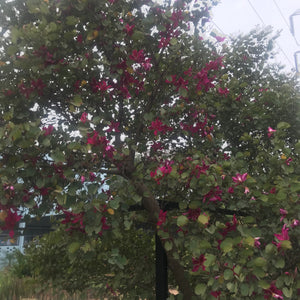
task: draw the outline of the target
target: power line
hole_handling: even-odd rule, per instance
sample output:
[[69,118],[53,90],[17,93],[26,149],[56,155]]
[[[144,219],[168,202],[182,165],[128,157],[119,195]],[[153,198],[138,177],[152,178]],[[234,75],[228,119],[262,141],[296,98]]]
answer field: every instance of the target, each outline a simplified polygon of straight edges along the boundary
[[295,37],[291,32],[291,29],[289,24],[283,14],[282,11],[278,5],[276,1],[277,0],[273,0],[273,1],[279,12],[281,16],[288,28],[288,30],[293,37],[293,38],[295,41],[297,45],[297,41]]
[[[264,21],[255,8],[250,1],[251,0],[247,0],[249,4],[257,16],[261,21],[264,26],[266,26],[265,22]],[[287,55],[280,46],[277,41],[275,41],[277,46],[279,49],[283,54],[291,66],[294,67],[294,65],[288,57]]]

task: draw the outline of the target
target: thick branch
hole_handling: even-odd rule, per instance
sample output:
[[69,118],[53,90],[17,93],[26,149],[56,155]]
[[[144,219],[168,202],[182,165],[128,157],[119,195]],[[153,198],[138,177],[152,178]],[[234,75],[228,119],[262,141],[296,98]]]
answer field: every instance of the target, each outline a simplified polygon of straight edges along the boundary
[[[176,247],[173,242],[173,248],[169,251],[167,251],[168,265],[172,272],[179,287],[180,291],[182,291],[185,300],[190,300],[194,296],[193,291],[190,285],[188,280],[185,276],[184,268],[183,267],[178,260],[174,258],[174,253],[178,252]],[[160,211],[160,207],[158,201],[154,197],[151,192],[144,183],[140,182],[133,182],[134,185],[138,194],[143,197],[142,200],[142,204],[149,214],[150,219],[151,223],[155,226],[157,222],[158,216]],[[161,239],[163,244],[167,241]]]

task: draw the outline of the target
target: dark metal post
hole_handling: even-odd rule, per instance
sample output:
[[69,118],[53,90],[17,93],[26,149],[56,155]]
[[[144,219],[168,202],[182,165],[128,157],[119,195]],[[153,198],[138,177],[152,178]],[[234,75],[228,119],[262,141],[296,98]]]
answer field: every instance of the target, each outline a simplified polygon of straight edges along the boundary
[[166,300],[168,297],[168,275],[167,256],[160,239],[157,234],[155,234],[156,254],[156,300]]

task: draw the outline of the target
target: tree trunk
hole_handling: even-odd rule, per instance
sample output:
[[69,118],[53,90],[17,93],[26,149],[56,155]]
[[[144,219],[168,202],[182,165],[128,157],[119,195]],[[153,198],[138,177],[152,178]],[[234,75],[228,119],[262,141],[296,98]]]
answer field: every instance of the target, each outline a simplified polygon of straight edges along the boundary
[[[194,294],[189,282],[185,276],[185,272],[183,267],[180,263],[178,259],[174,258],[174,253],[178,252],[176,247],[173,242],[173,246],[170,251],[166,251],[168,262],[168,266],[173,273],[180,290],[183,294],[185,300],[190,300],[193,298]],[[142,197],[142,204],[149,214],[149,218],[156,230],[156,225],[160,209],[159,203],[156,200],[145,184],[141,182],[133,182],[138,194]],[[166,241],[161,239],[163,246]]]

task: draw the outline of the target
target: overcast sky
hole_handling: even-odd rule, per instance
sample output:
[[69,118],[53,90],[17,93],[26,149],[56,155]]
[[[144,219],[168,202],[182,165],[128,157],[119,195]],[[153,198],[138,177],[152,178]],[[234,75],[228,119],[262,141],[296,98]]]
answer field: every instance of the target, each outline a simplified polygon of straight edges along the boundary
[[[295,51],[300,51],[300,46],[297,45],[295,40],[291,34],[289,29],[290,21],[290,16],[298,10],[300,11],[300,2],[299,0],[221,0],[219,5],[214,8],[212,12],[212,20],[222,32],[228,35],[242,33],[247,33],[257,25],[271,25],[275,30],[282,30],[281,36],[277,41],[278,55],[277,60],[286,66],[286,70],[289,71],[293,68],[295,68],[294,55]],[[299,11],[299,16],[294,17],[296,34],[298,43],[300,44],[300,13]]]

